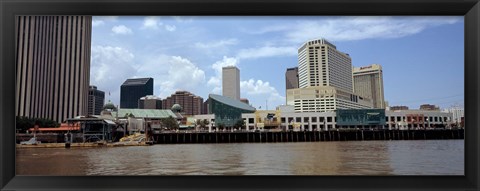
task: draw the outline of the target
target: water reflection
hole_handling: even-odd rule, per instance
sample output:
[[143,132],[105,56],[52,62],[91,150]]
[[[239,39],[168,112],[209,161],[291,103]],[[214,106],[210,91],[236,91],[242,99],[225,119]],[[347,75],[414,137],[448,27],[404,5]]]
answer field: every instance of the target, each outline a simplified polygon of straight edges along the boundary
[[419,174],[442,175],[447,174],[464,175],[464,140],[431,140],[429,141],[366,141],[332,142],[280,143],[211,144],[195,144],[157,145],[146,147],[83,148],[75,148],[67,149],[61,148],[17,149],[17,175],[415,175]]

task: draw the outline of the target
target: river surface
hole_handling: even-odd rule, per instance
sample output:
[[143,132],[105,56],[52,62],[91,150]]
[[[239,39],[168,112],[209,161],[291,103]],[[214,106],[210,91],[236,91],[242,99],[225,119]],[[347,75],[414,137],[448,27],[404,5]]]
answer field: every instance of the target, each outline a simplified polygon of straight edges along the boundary
[[17,175],[464,175],[464,140],[418,140],[416,141],[362,141],[328,142],[276,143],[245,143],[223,144],[187,144],[117,147],[87,148],[25,148],[17,149],[16,168]]

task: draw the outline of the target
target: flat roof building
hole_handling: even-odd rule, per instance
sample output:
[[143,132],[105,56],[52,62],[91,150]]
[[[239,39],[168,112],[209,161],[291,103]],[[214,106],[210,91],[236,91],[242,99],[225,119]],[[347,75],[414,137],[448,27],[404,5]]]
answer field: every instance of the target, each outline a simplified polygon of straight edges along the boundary
[[162,100],[162,108],[167,109],[168,109],[172,108],[175,104],[179,104],[180,105],[182,109],[181,114],[184,115],[198,115],[203,113],[203,104],[204,106],[203,98],[187,91],[176,91],[175,93]]
[[236,100],[240,100],[240,72],[238,68],[234,66],[229,66],[227,67],[223,67],[222,70],[222,92],[223,96],[226,96]]
[[295,68],[287,68],[285,75],[286,83],[286,89],[292,89],[299,88],[299,82],[298,67],[293,67]]
[[338,51],[334,45],[322,38],[323,39],[317,39],[305,42],[298,50],[298,63],[299,87],[301,88],[313,86],[328,86],[337,88],[347,92],[353,92],[352,62],[350,57],[348,54]]
[[144,97],[141,97],[138,101],[138,108],[141,109],[162,109],[162,101],[160,98],[153,95],[148,95]]
[[138,100],[142,97],[146,96],[147,95],[153,95],[154,78],[136,78],[134,79],[128,79],[121,85],[120,102],[120,108],[138,108]]
[[293,105],[295,112],[323,112],[334,111],[338,109],[367,109],[372,108],[373,104],[370,98],[362,97],[354,94],[350,92],[343,91],[339,89],[333,87],[325,86],[314,86],[310,87],[294,89],[287,90],[287,105]]
[[373,102],[373,107],[376,108],[385,109],[384,91],[383,82],[383,74],[382,67],[376,63],[371,65],[362,67],[354,67],[353,71],[354,87],[354,93],[361,96],[371,98]]
[[90,86],[89,90],[88,103],[88,115],[100,115],[100,114],[103,109],[105,97],[105,93],[102,91],[98,90],[96,86]]

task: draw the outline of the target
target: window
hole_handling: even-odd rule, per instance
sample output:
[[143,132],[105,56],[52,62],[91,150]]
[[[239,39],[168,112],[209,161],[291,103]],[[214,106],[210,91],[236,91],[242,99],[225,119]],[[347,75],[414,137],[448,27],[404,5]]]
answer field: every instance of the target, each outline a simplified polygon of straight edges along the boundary
[[281,117],[281,123],[285,123],[285,117]]
[[296,117],[295,122],[301,122],[301,117]]
[[254,118],[248,118],[248,123],[254,123]]
[[317,122],[317,117],[312,117],[312,122]]
[[327,117],[327,122],[332,122],[332,117]]

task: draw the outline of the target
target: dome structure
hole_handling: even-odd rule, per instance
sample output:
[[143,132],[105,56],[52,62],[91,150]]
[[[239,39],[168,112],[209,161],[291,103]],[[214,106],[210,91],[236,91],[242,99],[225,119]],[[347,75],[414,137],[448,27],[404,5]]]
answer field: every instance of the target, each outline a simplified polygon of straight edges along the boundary
[[103,110],[117,111],[117,109],[114,104],[109,101],[110,102],[106,103],[103,107]]
[[182,111],[182,109],[181,105],[177,104],[174,104],[171,109],[173,112],[177,112],[178,113]]

